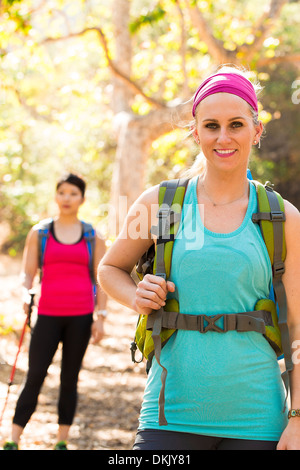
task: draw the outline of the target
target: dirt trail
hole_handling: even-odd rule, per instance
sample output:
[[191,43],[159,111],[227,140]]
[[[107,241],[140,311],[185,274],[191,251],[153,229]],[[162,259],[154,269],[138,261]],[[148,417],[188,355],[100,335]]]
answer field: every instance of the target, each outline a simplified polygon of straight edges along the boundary
[[[136,323],[136,315],[129,310],[110,300],[108,304],[109,315],[106,321],[106,336],[99,345],[89,345],[80,374],[78,410],[71,430],[69,444],[70,450],[128,450],[132,447],[138,423],[138,417],[146,378],[144,364],[136,365],[132,364],[129,349]],[[19,283],[20,260],[0,255],[0,339],[1,343],[0,354],[0,410],[1,414],[7,390],[7,384],[17,350],[20,333],[24,319],[21,308],[20,294],[18,289]],[[37,409],[27,426],[22,438],[21,449],[35,450],[51,450],[56,440],[57,424],[57,398],[59,382],[60,358],[60,351],[58,351],[50,368],[41,392]],[[9,399],[0,430],[0,445],[10,434],[11,422],[16,401],[26,374],[28,346],[31,332],[28,329],[18,361],[14,382],[10,389]],[[9,333],[5,332],[6,326],[13,325],[13,331]]]

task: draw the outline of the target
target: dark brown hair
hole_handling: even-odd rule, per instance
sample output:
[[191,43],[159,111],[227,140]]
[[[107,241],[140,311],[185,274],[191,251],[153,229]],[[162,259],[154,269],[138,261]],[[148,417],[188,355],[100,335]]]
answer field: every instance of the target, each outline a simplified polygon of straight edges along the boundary
[[80,190],[81,191],[83,198],[85,194],[86,185],[85,181],[79,176],[75,174],[71,173],[70,173],[61,177],[56,186],[56,190],[58,190],[60,186],[64,183],[68,183],[77,186]]

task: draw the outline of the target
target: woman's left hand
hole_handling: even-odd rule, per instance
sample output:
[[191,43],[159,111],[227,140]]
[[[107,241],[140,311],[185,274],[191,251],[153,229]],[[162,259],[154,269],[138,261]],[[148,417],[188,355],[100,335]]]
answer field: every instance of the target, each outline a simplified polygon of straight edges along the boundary
[[295,417],[290,419],[288,424],[283,433],[277,446],[277,450],[300,450],[300,419],[299,417]]
[[104,318],[100,316],[93,322],[92,327],[92,332],[91,336],[92,336],[91,341],[94,345],[95,344],[99,342],[103,339],[104,335]]

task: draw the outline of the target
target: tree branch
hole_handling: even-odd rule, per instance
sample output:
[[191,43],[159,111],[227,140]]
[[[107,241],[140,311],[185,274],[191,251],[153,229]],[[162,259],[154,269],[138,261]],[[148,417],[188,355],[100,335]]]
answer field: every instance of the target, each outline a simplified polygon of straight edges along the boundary
[[202,13],[196,4],[191,5],[190,0],[184,0],[191,19],[192,24],[196,27],[199,33],[199,37],[205,42],[208,48],[210,54],[216,62],[220,64],[226,62],[237,63],[236,53],[232,51],[229,51],[224,48],[223,42],[215,38],[209,26]]
[[20,105],[36,120],[45,121],[49,123],[54,123],[53,119],[49,116],[43,115],[39,113],[38,112],[33,106],[27,104],[26,100],[24,98],[19,91],[19,90],[10,85],[4,85],[3,88],[4,90],[8,90],[12,91],[15,95]]
[[[225,49],[223,43],[215,38],[204,17],[197,5],[191,5],[189,0],[185,0],[186,7],[189,12],[192,23],[196,27],[199,32],[199,35],[208,46],[209,52],[215,61],[220,64],[226,62],[237,64],[245,62],[250,63],[253,58],[261,48],[263,43],[273,27],[276,20],[279,16],[283,7],[290,0],[271,0],[269,10],[262,15],[256,26],[253,27],[255,38],[254,42],[251,44],[245,44],[239,47],[234,51],[229,51]],[[288,57],[280,56],[274,60],[280,62],[292,62]],[[268,63],[275,59],[269,59],[265,58],[258,61],[257,65]]]
[[49,37],[40,42],[41,45],[51,42],[53,42],[70,39],[70,38],[75,37],[81,36],[89,32],[93,31],[97,33],[99,39],[103,49],[106,59],[108,63],[108,66],[113,74],[120,79],[132,90],[137,94],[141,95],[146,101],[156,108],[164,108],[165,104],[146,95],[138,84],[132,80],[117,67],[112,59],[111,59],[106,39],[104,34],[101,28],[95,26],[85,28],[81,31],[73,33],[68,34],[67,36],[59,37]]
[[269,58],[265,58],[259,59],[256,63],[256,67],[259,68],[273,64],[284,63],[291,63],[295,64],[296,62],[300,63],[300,53],[298,54],[293,54],[280,56],[277,56]]
[[289,2],[287,0],[271,0],[269,11],[263,14],[257,24],[253,29],[255,32],[255,41],[251,44],[243,45],[239,47],[237,53],[240,52],[242,53],[244,57],[247,57],[247,62],[251,62],[256,53],[260,50],[266,38],[270,32],[274,25],[275,20],[278,18],[284,5]]

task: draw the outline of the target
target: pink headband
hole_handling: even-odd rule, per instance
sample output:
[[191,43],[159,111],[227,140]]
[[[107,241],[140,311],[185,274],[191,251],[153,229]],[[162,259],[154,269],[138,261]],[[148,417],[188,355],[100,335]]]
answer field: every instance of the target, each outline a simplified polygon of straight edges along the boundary
[[240,74],[230,73],[217,73],[208,78],[200,85],[195,94],[192,113],[195,118],[195,110],[199,103],[208,96],[217,93],[223,92],[233,94],[242,98],[258,113],[258,107],[256,94],[253,86],[251,82]]

